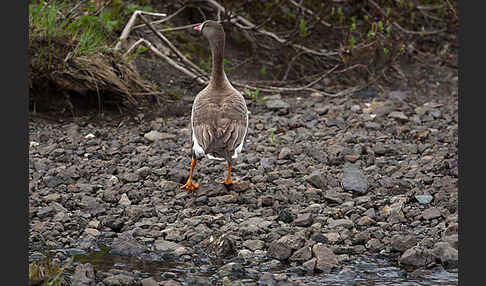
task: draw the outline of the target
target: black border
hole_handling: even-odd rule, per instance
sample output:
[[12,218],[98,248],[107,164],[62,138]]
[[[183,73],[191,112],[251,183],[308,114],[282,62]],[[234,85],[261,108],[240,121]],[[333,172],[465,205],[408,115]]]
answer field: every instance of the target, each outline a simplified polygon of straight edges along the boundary
[[27,81],[28,69],[28,1],[9,1],[2,3],[3,13],[0,22],[2,28],[1,61],[2,68],[1,93],[2,99],[0,117],[2,123],[1,136],[2,163],[1,190],[3,206],[0,215],[2,219],[2,244],[4,251],[4,256],[5,267],[2,267],[2,280],[13,280],[15,283],[1,283],[7,285],[28,285],[28,166],[28,85]]

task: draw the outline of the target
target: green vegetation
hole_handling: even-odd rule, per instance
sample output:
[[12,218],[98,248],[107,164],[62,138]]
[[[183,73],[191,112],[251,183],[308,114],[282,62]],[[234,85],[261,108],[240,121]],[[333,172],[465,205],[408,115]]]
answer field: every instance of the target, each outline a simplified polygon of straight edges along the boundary
[[33,3],[29,4],[29,38],[43,37],[50,38],[64,38],[72,44],[73,48],[73,56],[91,56],[97,53],[102,53],[110,46],[118,34],[122,30],[128,19],[135,10],[154,11],[151,7],[132,4],[125,5],[122,0],[113,0],[110,5],[98,12],[95,3],[88,1],[83,4],[79,8],[68,15],[70,9],[72,5],[69,1],[56,0],[52,1],[41,0],[37,3]]
[[73,261],[73,258],[70,258],[61,268],[55,260],[48,256],[48,257],[40,261],[33,262],[29,264],[29,285],[50,286],[60,286],[69,285],[67,276],[66,269],[69,268]]

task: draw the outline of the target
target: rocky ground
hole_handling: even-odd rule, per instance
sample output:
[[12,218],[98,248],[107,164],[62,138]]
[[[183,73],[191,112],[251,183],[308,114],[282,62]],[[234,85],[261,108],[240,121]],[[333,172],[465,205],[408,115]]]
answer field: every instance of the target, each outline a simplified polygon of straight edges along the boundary
[[186,263],[197,270],[180,273],[168,271],[160,275],[114,266],[109,269],[99,269],[91,263],[77,264],[72,278],[87,285],[258,285],[300,285],[286,274],[272,274],[271,270],[286,269],[301,276],[334,273],[350,281],[357,276],[345,266],[359,257],[381,257],[406,270],[406,275],[420,275],[433,267],[458,268],[458,111],[457,71],[440,67],[432,80],[427,70],[422,70],[414,88],[362,92],[346,97],[304,96],[273,96],[247,100],[250,113],[249,129],[243,153],[232,172],[241,181],[230,189],[218,184],[226,174],[226,163],[202,159],[197,165],[194,178],[201,186],[195,193],[178,189],[187,179],[190,161],[189,128],[191,96],[183,97],[176,105],[189,107],[179,114],[165,117],[153,116],[119,117],[107,115],[100,121],[67,120],[53,121],[32,116],[29,123],[29,262],[45,258],[47,249],[57,249],[55,259],[63,261],[73,254],[81,254],[108,247],[110,253],[150,261]]

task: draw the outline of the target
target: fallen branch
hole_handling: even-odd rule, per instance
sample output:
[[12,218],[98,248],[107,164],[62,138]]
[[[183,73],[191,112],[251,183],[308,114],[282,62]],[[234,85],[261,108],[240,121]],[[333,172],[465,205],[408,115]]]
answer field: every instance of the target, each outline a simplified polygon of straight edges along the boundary
[[132,45],[123,56],[125,57],[139,45],[143,43],[144,44],[153,52],[158,56],[162,58],[166,61],[172,66],[183,73],[196,80],[200,83],[202,84],[206,84],[207,82],[199,76],[190,71],[184,67],[180,65],[169,57],[165,55],[161,52],[155,47],[147,40],[143,38],[141,38]]
[[141,20],[149,27],[156,36],[160,39],[178,56],[180,60],[191,67],[198,73],[202,76],[207,77],[207,74],[201,69],[196,65],[185,57],[170,41],[152,26],[152,25],[144,16],[140,15]]
[[[185,9],[186,6],[184,6],[182,7],[172,14],[163,19],[151,22],[152,26],[154,24],[157,24],[165,22],[169,20],[180,13],[181,11]],[[133,30],[144,27],[147,25],[145,24],[141,24],[136,26],[135,26],[131,29]]]
[[164,17],[167,15],[163,13],[157,13],[147,12],[140,10],[138,10],[133,13],[124,29],[121,34],[114,49],[116,51],[121,49],[121,46],[123,42],[127,39],[133,27],[136,20],[137,16],[144,14],[155,16]]

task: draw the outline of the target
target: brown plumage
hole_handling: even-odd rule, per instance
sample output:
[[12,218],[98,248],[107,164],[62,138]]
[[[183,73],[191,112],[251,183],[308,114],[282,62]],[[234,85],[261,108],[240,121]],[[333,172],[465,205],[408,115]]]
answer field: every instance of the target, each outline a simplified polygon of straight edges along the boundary
[[195,190],[199,184],[192,184],[192,176],[197,160],[203,157],[207,157],[211,159],[224,160],[228,161],[228,173],[226,179],[220,183],[228,185],[235,183],[231,178],[231,170],[233,161],[238,155],[242,149],[247,130],[248,122],[248,113],[245,100],[239,91],[234,88],[226,77],[223,66],[225,35],[223,28],[220,24],[214,21],[208,20],[194,28],[201,32],[207,39],[210,45],[212,57],[212,68],[210,81],[207,87],[197,94],[192,107],[191,124],[191,133],[192,157],[190,173],[186,184],[181,189]]

